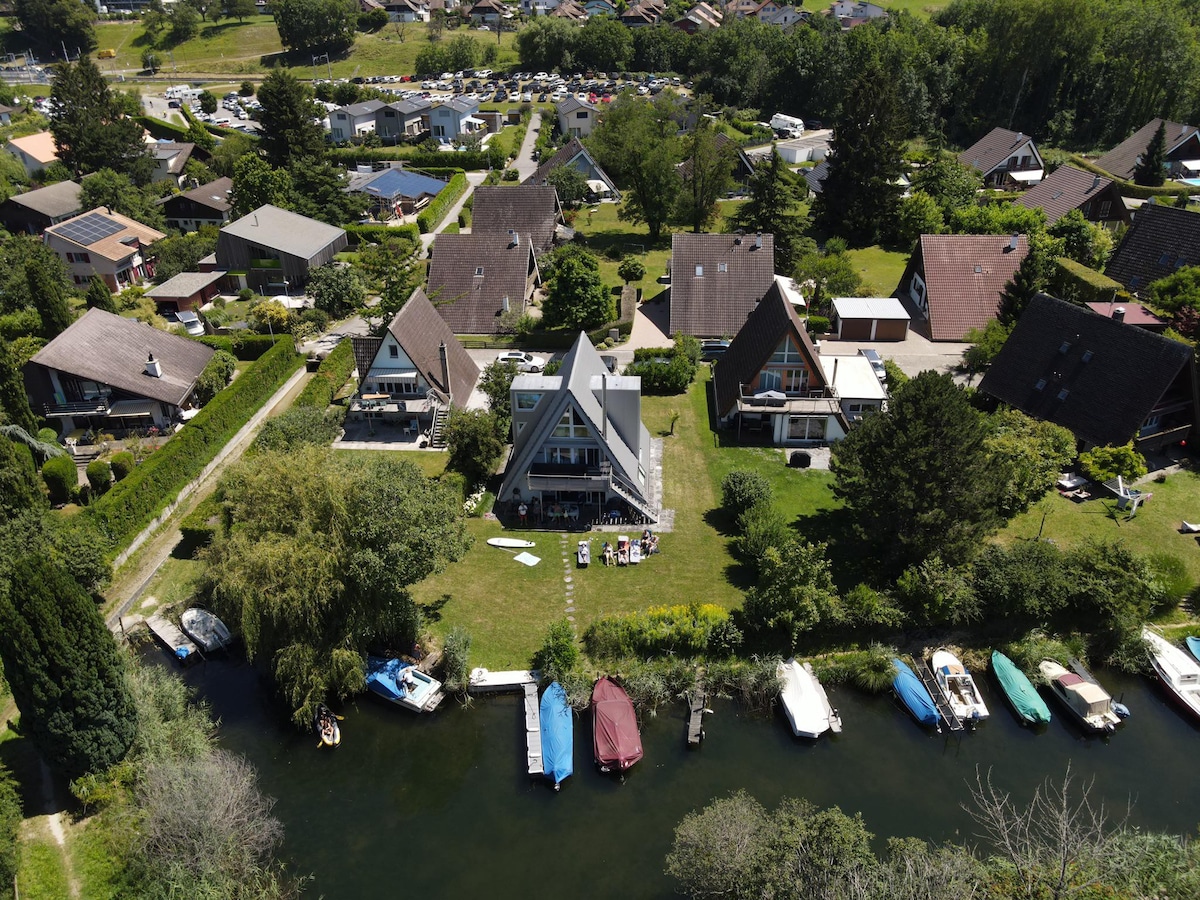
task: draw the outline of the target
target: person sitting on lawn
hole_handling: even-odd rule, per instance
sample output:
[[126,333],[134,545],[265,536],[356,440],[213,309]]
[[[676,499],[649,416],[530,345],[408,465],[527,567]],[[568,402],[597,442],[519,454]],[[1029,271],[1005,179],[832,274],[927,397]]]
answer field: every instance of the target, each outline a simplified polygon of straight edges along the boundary
[[614,563],[614,554],[612,546],[608,541],[605,541],[602,548],[604,563],[607,567]]

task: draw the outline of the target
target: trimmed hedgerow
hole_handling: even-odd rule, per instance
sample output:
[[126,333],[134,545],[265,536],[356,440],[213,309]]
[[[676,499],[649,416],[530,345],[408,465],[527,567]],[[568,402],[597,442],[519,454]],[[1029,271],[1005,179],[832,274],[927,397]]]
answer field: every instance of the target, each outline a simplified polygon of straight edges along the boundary
[[114,454],[110,461],[110,465],[114,480],[119,481],[126,477],[135,467],[135,458],[132,452],[128,451],[121,451]]
[[711,603],[669,606],[653,606],[642,612],[602,617],[588,627],[583,636],[583,643],[590,657],[608,659],[633,657],[641,659],[669,655],[684,658],[702,656],[725,657],[737,651],[743,636],[731,621],[727,610]]
[[196,478],[221,449],[303,362],[291,340],[281,340],[208,404],[166,444],[89,507],[85,512],[110,540],[115,551],[120,551],[168,505],[189,482]]
[[350,224],[342,226],[346,232],[351,245],[360,246],[366,243],[381,243],[385,241],[403,238],[411,241],[415,249],[416,245],[419,240],[419,229],[414,223],[395,226],[390,226],[382,224]]
[[208,335],[196,338],[201,343],[218,350],[224,350],[231,353],[240,361],[254,361],[258,359],[274,346],[277,340],[268,335],[261,335],[250,333],[230,335]]
[[215,493],[209,496],[180,522],[180,530],[183,542],[194,550],[207,545],[213,540],[221,526],[224,507],[219,495]]
[[436,228],[456,202],[460,199],[467,189],[468,183],[464,172],[460,171],[452,176],[446,187],[442,189],[434,199],[417,217],[417,224],[421,233],[427,233]]
[[344,386],[354,370],[355,362],[351,340],[343,339],[321,363],[313,377],[294,401],[294,406],[316,407],[322,411],[331,404],[338,391]]
[[48,458],[41,470],[42,477],[47,486],[51,501],[55,503],[64,503],[70,501],[78,486],[78,477],[75,463],[73,458],[67,455]]

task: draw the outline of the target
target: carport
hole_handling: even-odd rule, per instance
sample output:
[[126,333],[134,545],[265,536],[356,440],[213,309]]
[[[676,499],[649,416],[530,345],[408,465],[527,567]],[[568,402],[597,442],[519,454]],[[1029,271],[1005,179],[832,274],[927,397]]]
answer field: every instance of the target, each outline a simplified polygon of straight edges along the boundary
[[902,341],[906,339],[910,317],[902,302],[897,297],[883,298],[837,298],[832,301],[834,317],[832,328],[838,339],[850,341]]

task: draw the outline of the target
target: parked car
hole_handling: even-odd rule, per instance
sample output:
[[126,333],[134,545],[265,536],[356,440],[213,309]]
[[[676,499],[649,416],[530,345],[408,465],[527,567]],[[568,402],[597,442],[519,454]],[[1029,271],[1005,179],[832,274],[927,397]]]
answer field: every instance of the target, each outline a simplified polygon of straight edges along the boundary
[[880,381],[886,383],[886,370],[883,361],[878,352],[872,349],[860,349],[858,353],[869,361],[874,372]]
[[539,373],[545,369],[546,359],[517,350],[503,351],[497,355],[497,363],[515,363],[520,372]]
[[201,336],[205,334],[205,327],[199,317],[195,312],[187,311],[179,311],[176,317],[178,322],[183,325],[187,333],[192,336]]
[[722,357],[730,345],[730,340],[719,339],[717,340],[705,340],[701,342],[701,361],[715,361]]

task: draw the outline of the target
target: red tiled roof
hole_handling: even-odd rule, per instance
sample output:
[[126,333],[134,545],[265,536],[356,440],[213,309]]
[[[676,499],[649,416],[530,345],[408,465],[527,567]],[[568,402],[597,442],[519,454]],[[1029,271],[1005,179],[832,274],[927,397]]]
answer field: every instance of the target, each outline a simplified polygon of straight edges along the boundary
[[1124,310],[1123,323],[1131,325],[1153,328],[1163,328],[1169,324],[1167,320],[1162,319],[1140,304],[1132,302],[1103,301],[1099,302],[1089,302],[1085,304],[1091,311],[1108,318],[1113,318],[1114,311],[1119,308]]
[[961,341],[970,329],[982,328],[997,315],[1003,289],[1012,278],[1028,251],[1028,241],[1025,235],[1016,235],[1016,249],[1010,247],[1014,237],[991,235],[922,235],[920,242],[922,276],[926,286],[926,299],[932,340]]
[[[755,235],[675,233],[672,238],[669,334],[683,333],[701,337],[716,337],[738,334],[747,318],[774,283],[774,236],[770,234]],[[761,247],[756,246],[761,236]]]

